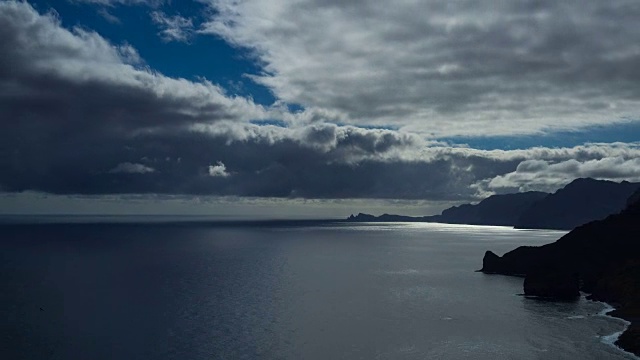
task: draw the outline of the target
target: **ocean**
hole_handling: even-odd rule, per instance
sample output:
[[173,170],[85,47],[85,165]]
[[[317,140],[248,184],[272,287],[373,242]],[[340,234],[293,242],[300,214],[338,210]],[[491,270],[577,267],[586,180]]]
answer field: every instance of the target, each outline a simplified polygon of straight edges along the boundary
[[33,218],[16,225],[13,218],[0,223],[0,352],[2,359],[635,359],[611,344],[625,327],[624,321],[604,315],[607,305],[582,299],[574,303],[546,302],[522,297],[522,278],[477,273],[486,249],[501,254],[520,245],[540,245],[557,240],[564,232],[477,226],[416,223],[350,223],[311,221],[218,222],[136,218],[126,221],[92,218],[66,223],[62,217],[32,225]]

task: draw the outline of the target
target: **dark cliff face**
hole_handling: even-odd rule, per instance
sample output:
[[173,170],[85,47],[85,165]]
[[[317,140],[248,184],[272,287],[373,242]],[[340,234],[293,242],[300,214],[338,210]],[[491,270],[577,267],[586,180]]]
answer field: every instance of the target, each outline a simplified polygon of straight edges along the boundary
[[640,188],[640,184],[625,182],[620,183],[584,178],[575,180],[563,188],[539,201],[534,204],[521,215],[514,223],[517,228],[561,229],[568,230],[592,221],[602,219],[608,215],[620,212],[626,207],[629,197]]
[[[481,271],[485,272],[511,275],[516,274],[527,274],[548,269],[565,270],[579,273],[584,281],[590,281],[594,277],[621,263],[640,258],[640,204],[636,203],[621,213],[610,216],[603,220],[595,221],[578,227],[555,242],[539,247],[520,247],[499,257],[492,253],[489,255],[485,254],[485,263]],[[587,282],[587,287],[592,282]]]
[[483,267],[480,271],[487,273],[502,274],[506,275],[523,276],[527,274],[535,265],[538,260],[541,249],[538,247],[523,246],[505,254],[501,257],[488,250],[483,259]]
[[578,227],[555,242],[539,247],[520,247],[500,257],[489,251],[485,252],[482,272],[510,275],[525,275],[524,290],[527,295],[563,300],[577,298],[580,290],[590,293],[594,299],[611,303],[618,308],[613,315],[623,317],[633,322],[630,327],[620,338],[617,344],[628,350],[640,355],[640,266],[640,190],[630,197],[627,208],[619,214],[611,215],[603,220],[595,221]]
[[523,286],[525,295],[533,295],[540,298],[564,301],[570,301],[578,299],[580,295],[579,282],[578,274],[565,271],[552,272],[544,271],[529,273],[525,278]]

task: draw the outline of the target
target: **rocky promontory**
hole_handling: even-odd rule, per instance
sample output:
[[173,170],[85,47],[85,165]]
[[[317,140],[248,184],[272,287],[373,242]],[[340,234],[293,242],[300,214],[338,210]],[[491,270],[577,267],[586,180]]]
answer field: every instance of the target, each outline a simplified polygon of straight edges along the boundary
[[594,221],[578,227],[553,243],[538,247],[520,247],[501,256],[487,250],[485,254],[481,271],[485,273],[524,276],[524,289],[525,295],[557,300],[569,300],[578,298],[580,290],[591,294],[592,299],[612,304],[616,309],[611,315],[623,318],[631,322],[630,326],[618,340],[616,344],[640,356],[640,190],[630,198],[626,209],[619,214],[611,215],[602,220]]

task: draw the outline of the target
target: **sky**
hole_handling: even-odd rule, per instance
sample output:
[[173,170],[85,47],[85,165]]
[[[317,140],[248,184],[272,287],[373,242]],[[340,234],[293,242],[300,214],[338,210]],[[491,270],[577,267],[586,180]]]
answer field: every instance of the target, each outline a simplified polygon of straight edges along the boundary
[[640,33],[640,4],[637,0],[581,1],[514,0],[472,1],[400,0],[393,2],[313,0],[95,0],[0,1],[0,214],[102,213],[117,214],[205,214],[243,217],[342,217],[355,212],[431,215],[453,204],[477,201],[490,195],[535,190],[552,192],[581,176],[618,181],[640,181]]

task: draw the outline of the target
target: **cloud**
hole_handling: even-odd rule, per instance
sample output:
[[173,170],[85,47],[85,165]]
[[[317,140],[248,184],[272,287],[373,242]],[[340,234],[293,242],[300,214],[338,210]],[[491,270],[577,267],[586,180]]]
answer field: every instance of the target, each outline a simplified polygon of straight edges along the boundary
[[75,3],[83,3],[99,5],[107,6],[112,7],[118,5],[144,5],[153,7],[157,7],[166,3],[170,3],[170,0],[69,0],[70,2]]
[[150,14],[154,23],[161,28],[159,35],[163,41],[168,42],[174,41],[179,42],[188,42],[193,35],[194,27],[193,22],[191,19],[183,17],[179,15],[169,16],[160,11],[154,11]]
[[520,163],[515,171],[483,181],[482,185],[486,190],[501,191],[522,191],[539,190],[551,192],[566,185],[577,178],[589,177],[606,180],[620,181],[624,180],[636,182],[640,182],[640,158],[634,158],[630,159],[619,156],[583,161],[573,159],[557,162],[551,162],[543,160],[527,160]]
[[121,24],[121,22],[119,18],[112,14],[105,8],[102,8],[98,10],[98,14],[102,17],[108,22],[112,24]]
[[210,165],[208,169],[208,172],[210,176],[215,177],[227,177],[231,175],[227,172],[226,167],[222,162],[218,161],[216,165]]
[[640,102],[640,35],[637,24],[640,17],[640,7],[627,0],[601,2],[513,1],[397,1],[392,5],[371,1],[283,0],[208,0],[213,14],[200,31],[221,37],[230,43],[251,50],[263,66],[263,73],[250,75],[252,79],[270,88],[283,101],[335,114],[347,123],[402,127],[431,136],[539,134],[543,132],[639,119]]
[[[0,80],[4,89],[0,99],[3,103],[3,119],[28,116],[29,120],[35,121],[40,117],[50,118],[49,111],[57,112],[56,125],[61,128],[77,121],[95,125],[108,125],[110,131],[146,128],[223,120],[248,120],[270,116],[264,108],[245,98],[226,96],[224,89],[206,80],[194,82],[178,78],[170,78],[151,70],[143,64],[136,50],[128,44],[113,45],[96,33],[78,27],[70,31],[61,27],[58,19],[52,14],[40,15],[26,3],[12,2],[1,2],[0,7],[0,25],[2,29]],[[92,118],[79,119],[81,113]]]
[[156,171],[152,168],[141,164],[126,162],[125,163],[121,163],[109,171],[109,173],[117,174],[118,173],[141,174],[150,173]]
[[[512,173],[543,174],[556,165],[555,172],[571,176],[591,175],[635,179],[636,173],[622,170],[635,166],[640,155],[640,145],[631,143],[589,144],[568,148],[535,148],[519,150],[480,150],[431,140],[429,136],[409,131],[406,127],[382,129],[344,125],[348,120],[339,110],[315,107],[296,113],[288,112],[282,101],[270,107],[261,106],[246,98],[228,95],[222,87],[207,80],[193,81],[165,76],[149,68],[130,44],[113,44],[91,30],[63,27],[55,14],[38,14],[27,2],[0,2],[0,148],[0,189],[6,192],[35,192],[111,196],[161,196],[311,199],[399,199],[425,201],[469,201],[487,193],[505,190],[490,181]],[[457,72],[457,67],[445,67],[439,69],[445,73]],[[282,122],[281,126],[269,125],[274,119]],[[572,159],[578,162],[578,170],[570,166]],[[504,180],[517,185],[517,178]],[[359,101],[357,92],[353,101]]]

